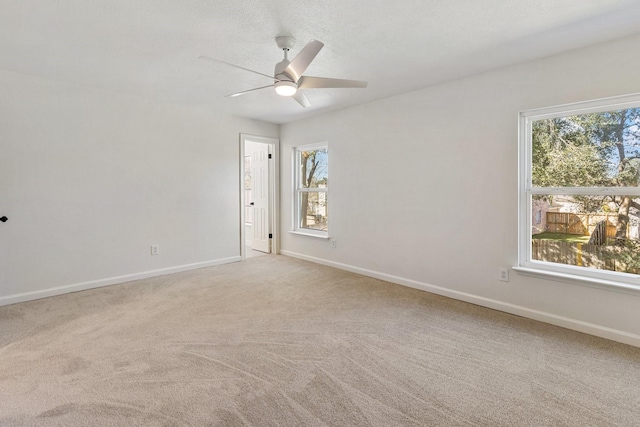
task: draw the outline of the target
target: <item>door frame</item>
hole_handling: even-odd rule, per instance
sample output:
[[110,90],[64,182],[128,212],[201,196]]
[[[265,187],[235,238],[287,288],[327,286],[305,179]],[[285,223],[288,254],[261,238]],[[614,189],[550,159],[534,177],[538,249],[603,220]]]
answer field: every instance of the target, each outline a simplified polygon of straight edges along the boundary
[[247,249],[246,245],[245,226],[245,212],[244,171],[245,143],[249,141],[254,143],[269,144],[272,155],[272,160],[269,164],[268,178],[269,180],[269,225],[272,236],[270,254],[279,254],[280,249],[279,244],[279,190],[280,186],[279,181],[279,139],[275,138],[246,134],[241,133],[239,141],[240,150],[239,155],[239,182],[240,204],[240,256],[243,261],[246,257]]

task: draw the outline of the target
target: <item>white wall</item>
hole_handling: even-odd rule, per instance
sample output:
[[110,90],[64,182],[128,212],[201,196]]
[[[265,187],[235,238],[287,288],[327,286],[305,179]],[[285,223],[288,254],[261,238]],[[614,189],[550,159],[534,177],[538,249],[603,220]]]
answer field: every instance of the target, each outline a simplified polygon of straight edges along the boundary
[[[522,276],[512,271],[510,283],[498,282],[498,267],[517,265],[518,111],[629,93],[640,92],[639,74],[640,56],[635,55],[640,37],[634,37],[472,77],[285,125],[281,127],[282,177],[281,193],[282,229],[282,253],[307,258],[554,323],[640,345],[640,292],[631,295],[583,286]],[[293,145],[328,141],[330,154],[329,233],[338,245],[334,250],[328,241],[293,235],[285,231],[291,229],[291,166],[287,160]]]
[[[208,110],[156,103],[119,94],[97,91],[8,72],[0,71],[0,214],[9,217],[9,222],[0,225],[0,305],[60,292],[122,281],[153,274],[238,259],[240,254],[239,133],[278,137],[279,126],[215,113]],[[159,244],[160,256],[150,256],[150,244]]]

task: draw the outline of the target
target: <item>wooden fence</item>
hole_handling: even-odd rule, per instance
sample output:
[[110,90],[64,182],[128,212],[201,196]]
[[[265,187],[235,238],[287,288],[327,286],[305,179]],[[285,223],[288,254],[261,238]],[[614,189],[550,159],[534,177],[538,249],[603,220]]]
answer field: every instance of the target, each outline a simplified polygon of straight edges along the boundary
[[607,237],[615,238],[618,214],[613,213],[609,214],[589,214],[577,213],[555,212],[546,212],[546,231],[554,233],[558,233],[582,235],[591,235],[597,224],[601,221],[605,220],[607,225]]
[[532,259],[537,260],[572,265],[581,266],[604,270],[618,271],[639,274],[640,270],[633,268],[629,268],[619,259],[621,252],[629,249],[620,247],[599,245],[592,245],[543,239],[532,239]]

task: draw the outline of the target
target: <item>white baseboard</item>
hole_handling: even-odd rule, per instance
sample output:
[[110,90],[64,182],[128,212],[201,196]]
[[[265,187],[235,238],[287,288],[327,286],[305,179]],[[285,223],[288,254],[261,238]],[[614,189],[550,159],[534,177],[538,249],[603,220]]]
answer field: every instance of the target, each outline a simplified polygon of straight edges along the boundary
[[630,333],[558,315],[471,294],[441,287],[384,273],[305,255],[285,250],[280,250],[281,255],[288,256],[328,266],[382,280],[459,300],[550,324],[634,346],[640,347],[640,336]]
[[241,261],[241,256],[236,256],[225,258],[195,263],[155,270],[96,280],[35,291],[16,294],[0,297],[0,306],[24,302],[54,296],[74,292],[123,283],[131,281],[170,274],[197,269],[223,264],[234,262]]

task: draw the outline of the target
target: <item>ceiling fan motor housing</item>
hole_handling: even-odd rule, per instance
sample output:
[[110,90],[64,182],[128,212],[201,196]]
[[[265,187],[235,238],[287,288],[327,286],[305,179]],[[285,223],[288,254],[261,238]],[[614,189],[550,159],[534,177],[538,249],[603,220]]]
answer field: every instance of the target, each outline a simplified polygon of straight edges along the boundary
[[276,42],[279,48],[283,49],[284,53],[284,59],[280,62],[276,64],[274,72],[274,88],[276,93],[282,96],[292,96],[297,93],[298,87],[297,83],[285,70],[290,63],[287,54],[290,48],[294,46],[295,40],[293,37],[285,36],[280,36],[276,38]]
[[288,81],[293,82],[295,83],[294,79],[286,73],[284,71],[289,64],[291,62],[290,61],[286,59],[276,64],[274,72],[274,77],[276,80],[276,82],[281,81]]
[[296,82],[287,74],[284,71],[289,64],[289,60],[286,59],[276,64],[274,74],[274,86],[276,93],[282,96],[290,96],[294,95],[297,91],[298,87]]

